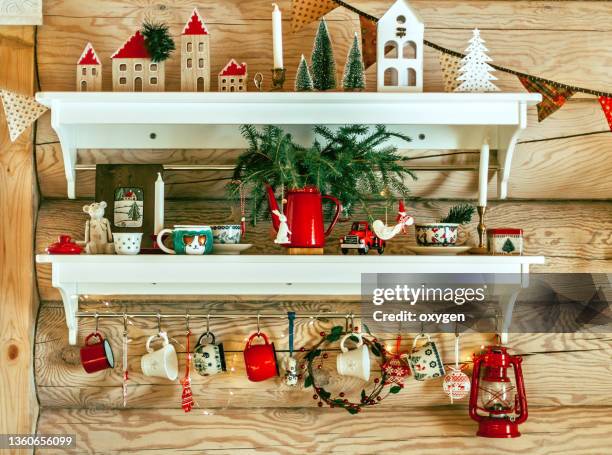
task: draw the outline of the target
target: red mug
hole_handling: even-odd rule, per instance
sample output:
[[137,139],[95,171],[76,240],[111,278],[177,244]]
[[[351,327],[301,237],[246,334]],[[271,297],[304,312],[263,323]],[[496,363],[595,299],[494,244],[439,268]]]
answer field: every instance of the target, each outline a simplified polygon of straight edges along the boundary
[[[85,345],[80,350],[81,363],[87,373],[94,373],[109,368],[114,368],[114,356],[110,345],[106,339],[98,332],[95,332],[88,335],[85,340]],[[95,337],[98,341],[90,344],[89,341]]]
[[[248,380],[255,382],[263,381],[279,375],[274,344],[269,342],[268,336],[261,332],[256,332],[250,336],[244,350],[244,357]],[[252,345],[252,341],[257,337],[263,337],[265,344]]]

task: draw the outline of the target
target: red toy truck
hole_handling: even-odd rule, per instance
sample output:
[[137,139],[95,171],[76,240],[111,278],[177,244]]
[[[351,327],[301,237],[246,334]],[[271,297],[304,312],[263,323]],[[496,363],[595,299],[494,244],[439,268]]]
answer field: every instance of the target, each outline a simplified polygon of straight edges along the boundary
[[351,231],[340,240],[340,245],[342,254],[346,255],[350,249],[356,249],[358,253],[364,255],[368,253],[371,248],[376,248],[379,254],[383,254],[385,247],[385,241],[378,238],[370,228],[369,223],[365,221],[357,221],[352,224]]

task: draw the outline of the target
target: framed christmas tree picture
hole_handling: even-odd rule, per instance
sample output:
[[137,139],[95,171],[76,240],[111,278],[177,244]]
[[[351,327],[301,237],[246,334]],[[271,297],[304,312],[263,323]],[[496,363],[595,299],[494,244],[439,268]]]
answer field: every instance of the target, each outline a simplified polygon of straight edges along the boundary
[[96,202],[105,201],[108,207],[106,212],[111,223],[113,232],[132,232],[143,233],[142,246],[147,249],[152,246],[151,236],[154,232],[155,206],[155,182],[158,172],[163,172],[163,166],[155,164],[137,165],[129,165],[123,164],[109,165],[96,165]]

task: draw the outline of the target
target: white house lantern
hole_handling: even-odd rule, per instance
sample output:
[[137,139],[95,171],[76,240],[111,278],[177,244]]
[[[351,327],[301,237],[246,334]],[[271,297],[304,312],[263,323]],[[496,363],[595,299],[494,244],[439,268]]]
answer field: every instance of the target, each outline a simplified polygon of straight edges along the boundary
[[210,90],[211,73],[210,70],[210,54],[209,33],[200,14],[197,9],[194,9],[190,18],[183,30],[181,38],[181,91],[206,92]]
[[420,18],[404,0],[397,0],[377,23],[377,91],[404,92],[423,92],[423,53],[424,23]]
[[76,69],[76,90],[84,92],[91,91],[102,91],[102,64],[91,43],[88,43],[85,48],[78,61]]

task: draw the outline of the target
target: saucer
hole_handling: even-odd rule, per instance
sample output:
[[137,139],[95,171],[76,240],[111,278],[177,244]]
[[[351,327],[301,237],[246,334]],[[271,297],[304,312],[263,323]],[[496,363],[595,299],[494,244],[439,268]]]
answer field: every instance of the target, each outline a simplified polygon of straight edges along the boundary
[[216,255],[238,255],[242,252],[252,247],[252,244],[214,244],[213,249],[211,254]]
[[464,245],[462,246],[407,246],[406,248],[417,255],[455,255],[468,252],[473,247]]

